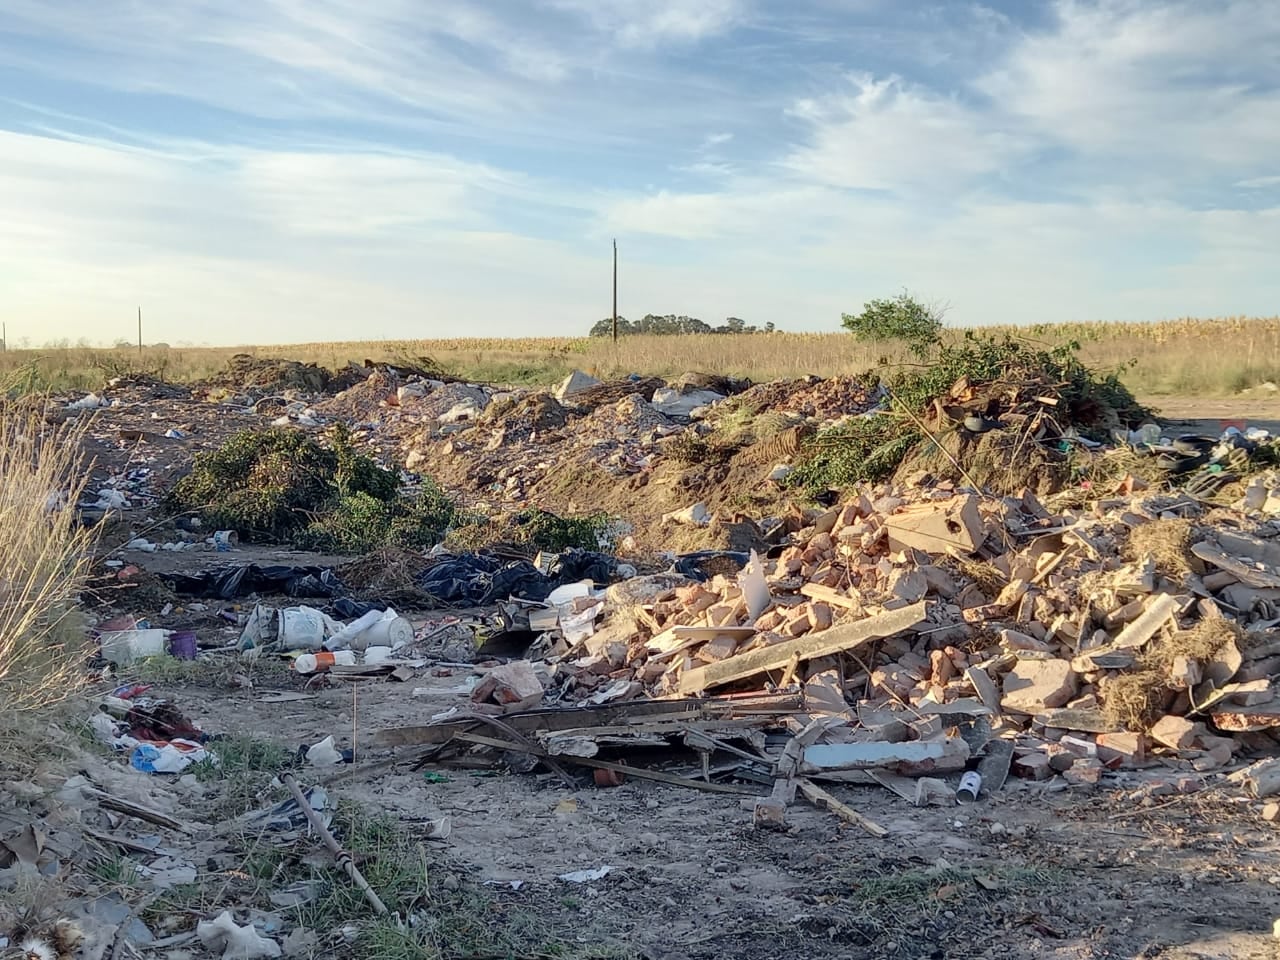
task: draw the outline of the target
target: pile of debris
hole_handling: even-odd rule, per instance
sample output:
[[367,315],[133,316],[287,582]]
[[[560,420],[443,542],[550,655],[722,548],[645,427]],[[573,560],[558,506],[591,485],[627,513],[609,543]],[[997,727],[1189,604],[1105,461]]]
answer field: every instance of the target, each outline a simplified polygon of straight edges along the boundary
[[[640,772],[601,757],[609,752],[680,745],[704,751],[704,788],[742,780],[781,783],[780,792],[757,807],[758,820],[777,820],[798,778],[879,783],[918,803],[955,799],[955,789],[938,779],[947,773],[980,772],[992,791],[1010,774],[1041,781],[1061,774],[1070,785],[1094,786],[1107,771],[1158,771],[1148,790],[1197,789],[1201,776],[1241,757],[1276,754],[1280,707],[1272,677],[1280,674],[1280,643],[1267,636],[1280,619],[1280,529],[1243,511],[1206,508],[1188,497],[1112,498],[1084,510],[1051,515],[1034,496],[993,498],[943,483],[927,491],[885,487],[811,517],[813,524],[767,561],[754,556],[736,576],[639,578],[599,594],[585,590],[530,623],[561,638],[547,664],[509,663],[479,685],[473,712],[502,716],[503,733],[476,735],[472,719],[384,734],[383,742],[466,746],[505,744],[529,758]],[[523,712],[557,700],[566,706]]]

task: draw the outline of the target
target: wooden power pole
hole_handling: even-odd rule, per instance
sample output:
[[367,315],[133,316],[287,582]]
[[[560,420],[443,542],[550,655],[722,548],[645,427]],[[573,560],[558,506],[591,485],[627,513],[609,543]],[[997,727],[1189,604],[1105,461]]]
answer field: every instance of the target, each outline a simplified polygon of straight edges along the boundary
[[137,323],[138,351],[140,362],[143,354],[143,343],[142,326],[141,309],[138,305],[137,312]]
[[617,297],[617,243],[615,238],[613,241],[613,297],[612,320],[612,338],[615,345],[618,340],[618,320]]

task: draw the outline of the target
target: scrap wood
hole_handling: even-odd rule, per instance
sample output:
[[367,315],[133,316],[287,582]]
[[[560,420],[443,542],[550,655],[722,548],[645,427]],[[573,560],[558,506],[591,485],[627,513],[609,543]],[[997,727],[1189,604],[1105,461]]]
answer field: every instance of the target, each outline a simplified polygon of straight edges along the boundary
[[808,780],[802,778],[797,781],[798,790],[813,804],[820,809],[827,809],[848,822],[860,827],[875,838],[883,838],[889,834],[887,829],[862,815],[836,798],[825,790]]
[[[735,785],[705,782],[663,772],[616,762],[585,757],[564,757],[566,761],[578,765],[620,773],[640,779],[648,779],[677,786],[681,786],[708,792],[758,796],[755,790]],[[527,753],[545,761],[549,758],[545,750],[532,744],[514,742],[472,733],[459,733],[456,739],[462,741],[509,751]],[[572,788],[577,789],[577,784],[573,783]]]
[[609,770],[640,779],[647,779],[672,785],[686,787],[706,792],[752,796],[758,796],[758,792],[746,786],[706,782],[653,770],[594,758],[573,758],[572,762],[597,769]]
[[290,792],[314,831],[334,856],[337,863],[360,890],[377,914],[386,915],[388,911],[385,905],[356,866],[351,855],[336,840],[312,806],[298,785],[292,774],[286,773],[281,776],[281,780]]
[[806,583],[799,588],[802,595],[811,599],[856,611],[861,610],[862,604],[858,599],[844,594],[830,587],[816,583]]
[[[505,715],[501,722],[525,734],[551,733],[588,727],[634,722],[647,717],[662,720],[700,720],[731,719],[756,715],[778,715],[800,709],[799,695],[775,695],[750,693],[740,697],[722,697],[705,700],[661,699],[579,707],[542,708]],[[462,717],[424,725],[415,725],[385,729],[372,734],[371,746],[396,747],[446,743],[458,732],[470,730],[490,719],[476,714],[468,714]]]
[[837,626],[796,639],[740,654],[720,662],[688,671],[680,678],[679,693],[690,694],[773,670],[785,669],[794,654],[799,654],[801,660],[811,660],[854,649],[871,640],[889,637],[917,626],[926,620],[928,606],[926,601],[851,623]]
[[189,835],[195,835],[196,829],[170,816],[152,808],[113,796],[95,787],[85,786],[81,788],[87,798],[96,800],[101,807],[180,832]]
[[155,855],[157,851],[156,845],[149,846],[119,835],[102,833],[85,827],[83,831],[86,836],[103,843],[114,845],[129,851],[149,855]]
[[1193,544],[1191,551],[1194,556],[1235,576],[1239,581],[1251,586],[1260,588],[1273,587],[1280,587],[1280,576],[1257,569],[1251,565],[1227,554],[1220,548],[1208,542]]

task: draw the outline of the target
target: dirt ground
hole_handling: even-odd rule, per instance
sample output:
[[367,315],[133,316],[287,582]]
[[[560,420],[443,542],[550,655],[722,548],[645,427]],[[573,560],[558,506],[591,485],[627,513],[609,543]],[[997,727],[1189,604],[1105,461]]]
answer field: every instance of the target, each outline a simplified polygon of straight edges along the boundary
[[[1124,957],[1231,960],[1277,956],[1270,925],[1280,913],[1280,834],[1225,780],[1209,779],[1203,792],[1144,800],[1130,798],[1145,772],[1107,779],[1097,792],[1045,792],[1041,786],[1011,779],[1001,793],[969,806],[918,809],[876,787],[835,786],[832,791],[890,832],[879,840],[801,802],[790,808],[786,832],[758,832],[737,798],[647,782],[570,790],[550,775],[443,770],[446,782],[430,782],[411,768],[415,750],[365,751],[358,739],[380,729],[419,722],[466,701],[463,669],[448,677],[323,689],[311,700],[264,704],[271,682],[249,691],[197,684],[153,690],[171,697],[206,731],[279,739],[290,749],[332,735],[341,747],[356,741],[357,764],[307,775],[373,814],[387,814],[409,825],[448,815],[453,831],[446,844],[432,844],[430,868],[494,890],[496,899],[532,907],[593,942],[622,944],[637,957],[660,958],[1065,958]],[[556,879],[562,873],[607,866],[614,868],[606,878],[579,886]]]
[[[428,870],[489,891],[494,901],[536,912],[585,943],[615,944],[627,954],[656,960],[740,958],[1152,958],[1224,960],[1277,957],[1280,949],[1271,927],[1280,913],[1280,834],[1222,773],[1208,774],[1198,792],[1151,798],[1139,794],[1162,768],[1106,776],[1101,787],[1054,790],[1012,778],[1001,792],[970,806],[915,808],[879,787],[834,786],[831,792],[890,832],[880,840],[800,801],[790,808],[785,832],[756,831],[739,798],[632,780],[616,788],[597,788],[586,775],[573,791],[551,775],[427,768],[447,778],[434,783],[412,768],[415,752],[372,749],[364,742],[380,729],[418,723],[466,702],[466,668],[438,678],[421,669],[410,683],[365,682],[316,690],[312,699],[268,703],[274,689],[299,691],[299,678],[273,675],[252,689],[229,689],[230,662],[181,681],[159,681],[153,694],[170,698],[204,731],[273,740],[292,750],[333,735],[339,747],[356,748],[355,766],[306,773],[342,799],[410,826],[448,815],[452,835],[427,847]],[[105,410],[90,449],[100,468],[155,470],[155,489],[236,429],[264,425],[268,417],[174,401],[155,422],[145,410]],[[658,536],[661,513],[686,505],[694,491],[726,501],[739,489],[744,513],[775,505],[747,469],[671,466],[654,477],[632,478],[561,476],[531,487],[530,498],[565,511],[604,509],[634,501],[642,488],[652,516],[637,519],[638,535]],[[1164,400],[1155,405],[1190,432],[1217,434],[1228,419],[1280,431],[1280,401]],[[224,561],[334,564],[338,559],[251,546],[229,554],[184,553],[120,554],[154,573]],[[603,878],[580,886],[557,879],[561,874],[603,866],[614,868]],[[219,798],[212,784],[198,804],[216,810]],[[120,442],[121,429],[147,432],[145,439]],[[171,427],[183,429],[182,441],[156,436]]]

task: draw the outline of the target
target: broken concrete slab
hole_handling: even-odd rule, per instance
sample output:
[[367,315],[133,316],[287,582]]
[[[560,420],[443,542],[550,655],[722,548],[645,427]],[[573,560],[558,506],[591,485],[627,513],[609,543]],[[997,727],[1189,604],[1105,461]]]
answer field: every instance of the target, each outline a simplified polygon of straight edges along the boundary
[[805,774],[820,774],[825,772],[887,768],[905,775],[957,770],[962,769],[970,754],[969,745],[961,737],[948,737],[925,741],[910,741],[901,743],[867,742],[840,744],[815,744],[805,748],[800,770]]
[[971,495],[961,495],[949,501],[928,503],[909,507],[884,519],[884,526],[888,533],[890,546],[892,550],[918,549],[926,553],[947,555],[954,552],[970,556],[986,541],[987,531],[978,508],[978,497]]
[[1039,714],[1050,708],[1062,707],[1075,696],[1078,688],[1078,677],[1068,661],[1057,659],[1043,660],[1020,660],[1004,678],[1001,704],[1003,711],[1024,714]]
[[557,400],[563,400],[585,391],[593,387],[602,385],[602,381],[580,370],[575,370],[568,375],[553,392]]
[[1178,716],[1166,715],[1158,720],[1151,728],[1149,732],[1152,739],[1168,748],[1179,751],[1190,749],[1204,729],[1203,725]]

